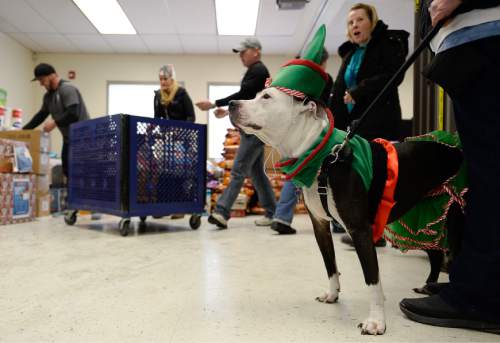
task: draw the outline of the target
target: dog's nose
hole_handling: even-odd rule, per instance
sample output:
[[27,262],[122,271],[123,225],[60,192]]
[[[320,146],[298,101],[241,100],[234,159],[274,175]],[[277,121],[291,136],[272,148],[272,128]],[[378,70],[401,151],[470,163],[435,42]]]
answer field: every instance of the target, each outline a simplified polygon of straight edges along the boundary
[[231,112],[237,109],[238,105],[238,101],[234,100],[231,100],[229,103],[228,110]]

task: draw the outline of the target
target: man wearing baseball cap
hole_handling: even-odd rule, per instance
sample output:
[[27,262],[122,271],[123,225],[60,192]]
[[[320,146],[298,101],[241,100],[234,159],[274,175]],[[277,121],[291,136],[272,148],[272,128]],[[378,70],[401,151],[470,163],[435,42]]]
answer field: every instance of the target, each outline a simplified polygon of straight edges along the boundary
[[[239,193],[246,176],[250,176],[253,184],[257,192],[260,204],[265,210],[265,217],[254,222],[259,226],[267,226],[271,225],[276,206],[274,194],[271,184],[264,171],[264,143],[255,136],[246,134],[240,130],[240,144],[231,173],[231,182],[220,197],[213,212],[207,220],[221,229],[227,228],[227,222],[230,217],[231,208]],[[249,37],[244,40],[236,47],[232,49],[234,53],[238,53],[243,64],[247,70],[241,82],[240,90],[225,98],[216,100],[214,104],[207,100],[196,103],[199,109],[205,111],[217,107],[214,113],[218,118],[227,116],[227,110],[220,108],[228,105],[231,100],[247,100],[255,98],[256,94],[265,88],[265,82],[269,76],[269,72],[261,60],[261,44],[255,37]]]
[[43,127],[43,131],[50,132],[57,126],[63,137],[63,144],[61,153],[63,172],[66,177],[68,176],[69,126],[75,122],[90,119],[83,99],[78,89],[73,85],[67,81],[61,79],[52,65],[45,63],[39,63],[34,70],[34,77],[32,81],[38,81],[47,91],[44,96],[42,107],[22,129],[34,129],[44,122],[47,117],[51,115],[53,119],[46,121]]

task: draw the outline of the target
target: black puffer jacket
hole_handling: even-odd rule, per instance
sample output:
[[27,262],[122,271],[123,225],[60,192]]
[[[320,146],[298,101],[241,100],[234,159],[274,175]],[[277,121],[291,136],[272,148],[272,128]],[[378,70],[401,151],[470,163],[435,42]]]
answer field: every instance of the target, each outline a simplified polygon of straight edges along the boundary
[[174,97],[172,102],[167,106],[161,105],[161,99],[160,90],[155,91],[154,104],[154,118],[160,118],[177,120],[193,122],[195,121],[195,113],[192,101],[187,92],[184,88],[179,86],[177,91]]
[[[345,130],[352,120],[358,119],[367,107],[403,63],[408,52],[408,32],[400,30],[389,30],[386,24],[379,20],[372,33],[372,37],[366,48],[365,54],[357,75],[357,85],[348,90],[356,103],[351,113],[349,113],[343,99],[346,89],[344,75],[357,45],[349,41],[342,44],[337,51],[342,59],[342,64],[335,82],[333,90],[332,112],[335,118],[335,127]],[[367,139],[382,138],[390,140],[396,140],[400,138],[401,111],[397,85],[388,90],[385,97],[379,100],[366,117],[356,133]],[[401,76],[397,81],[398,86],[405,76]]]

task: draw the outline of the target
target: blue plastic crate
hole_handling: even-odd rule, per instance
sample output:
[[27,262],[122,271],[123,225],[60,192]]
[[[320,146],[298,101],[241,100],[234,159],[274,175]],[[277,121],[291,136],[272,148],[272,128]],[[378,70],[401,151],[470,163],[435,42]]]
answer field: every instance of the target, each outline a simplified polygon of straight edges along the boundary
[[70,126],[68,208],[81,209],[113,214],[123,217],[157,215],[168,215],[174,213],[203,213],[205,201],[206,153],[206,126],[184,122],[119,114],[76,123]]

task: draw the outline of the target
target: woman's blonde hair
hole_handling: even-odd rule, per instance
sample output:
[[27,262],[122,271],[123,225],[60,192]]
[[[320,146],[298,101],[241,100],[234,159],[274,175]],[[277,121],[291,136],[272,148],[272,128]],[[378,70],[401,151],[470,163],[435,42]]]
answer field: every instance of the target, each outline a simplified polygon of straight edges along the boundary
[[[378,16],[377,11],[375,7],[371,5],[363,3],[357,3],[350,8],[349,12],[353,11],[354,10],[363,9],[367,15],[367,16],[371,23],[371,31],[372,33],[379,19]],[[352,41],[353,40],[350,34],[349,29],[349,24],[347,21],[347,36],[350,41]]]

